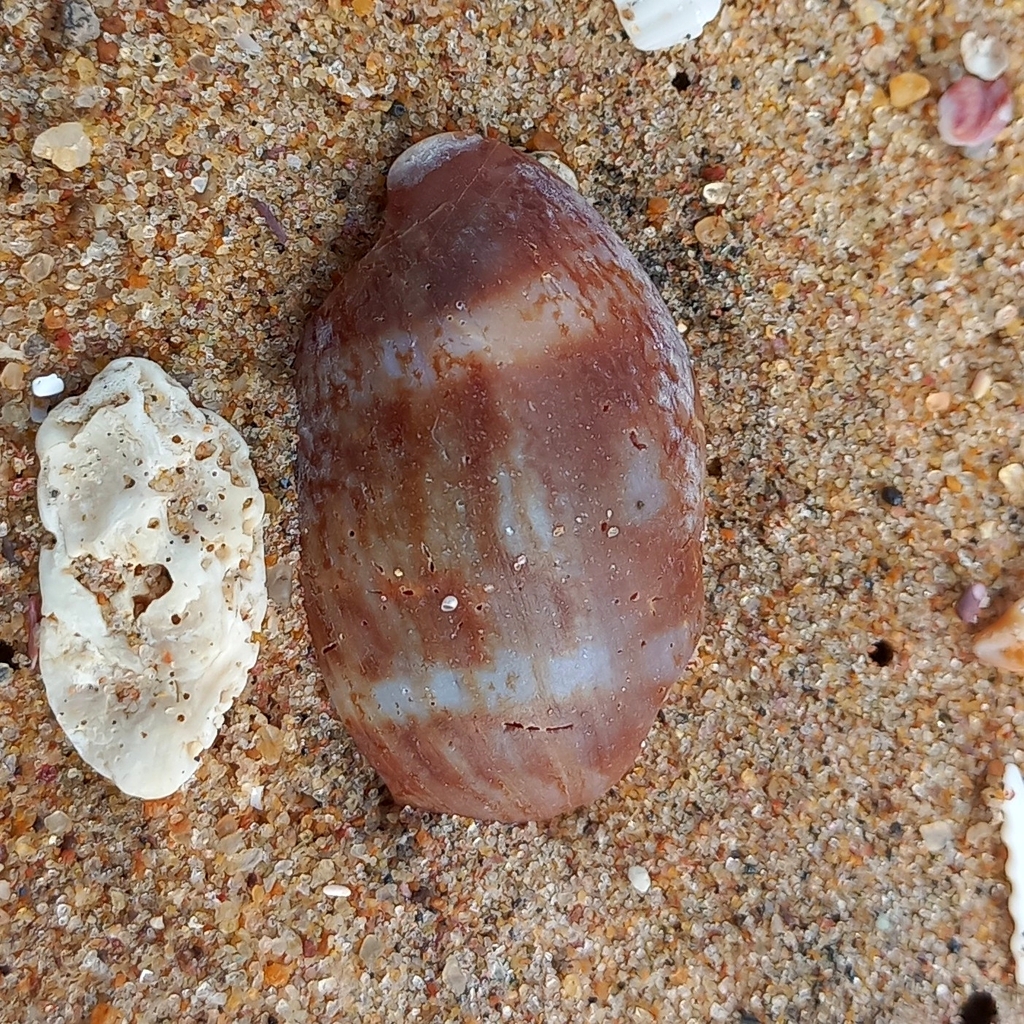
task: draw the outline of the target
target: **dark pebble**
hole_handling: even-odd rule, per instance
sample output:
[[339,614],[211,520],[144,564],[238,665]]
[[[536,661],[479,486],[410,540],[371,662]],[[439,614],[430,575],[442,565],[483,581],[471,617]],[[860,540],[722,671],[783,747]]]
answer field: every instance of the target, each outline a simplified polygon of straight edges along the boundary
[[897,488],[891,485],[887,485],[881,489],[880,496],[885,503],[891,506],[898,507],[903,505],[904,499],[902,492]]

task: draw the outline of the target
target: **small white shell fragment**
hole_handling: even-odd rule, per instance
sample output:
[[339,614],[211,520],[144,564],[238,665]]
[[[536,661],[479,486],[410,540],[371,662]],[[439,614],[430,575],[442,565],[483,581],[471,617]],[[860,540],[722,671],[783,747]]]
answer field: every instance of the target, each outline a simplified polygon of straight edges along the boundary
[[650,51],[667,48],[698,37],[707,23],[717,15],[721,5],[720,0],[614,0],[620,20],[631,41],[638,49]]
[[1024,985],[1024,780],[1017,765],[1013,762],[1005,764],[1003,782],[1004,798],[1001,804],[1003,819],[1001,837],[1007,852],[1005,871],[1010,887],[1009,910],[1014,926],[1010,946],[1015,966],[1015,977],[1018,985]]
[[963,64],[968,73],[987,81],[994,81],[1005,73],[1009,65],[1009,48],[999,37],[982,35],[974,31],[968,31],[962,36],[960,47]]
[[547,152],[538,152],[533,154],[537,160],[577,191],[581,191],[579,180],[574,171],[554,154]]
[[724,205],[728,200],[731,189],[729,184],[725,182],[709,182],[702,188],[702,195],[705,201],[711,205]]
[[979,661],[991,666],[1019,673],[1024,673],[1024,598],[1011,605],[1003,615],[976,636],[974,646],[974,652]]
[[251,55],[261,55],[263,51],[260,43],[248,32],[239,27],[234,39],[235,43],[242,52]]
[[225,420],[192,404],[185,389],[149,360],[130,358],[110,362],[83,395],[63,401],[39,428],[36,445],[40,463],[38,495],[41,520],[56,542],[39,553],[42,618],[39,633],[40,666],[49,703],[66,734],[85,761],[130,796],[153,800],[172,794],[197,771],[199,755],[211,745],[259,652],[253,633],[261,627],[267,607],[262,528],[264,501],[243,440]]
[[629,867],[627,874],[630,884],[634,890],[641,894],[646,894],[651,888],[651,880],[649,872],[644,866],[634,865]]
[[56,374],[50,374],[45,376],[36,378],[31,382],[31,390],[33,395],[38,398],[52,398],[61,394],[64,390],[64,383],[61,377]]
[[324,886],[323,891],[324,895],[329,898],[345,898],[351,895],[351,889],[343,884],[331,883]]

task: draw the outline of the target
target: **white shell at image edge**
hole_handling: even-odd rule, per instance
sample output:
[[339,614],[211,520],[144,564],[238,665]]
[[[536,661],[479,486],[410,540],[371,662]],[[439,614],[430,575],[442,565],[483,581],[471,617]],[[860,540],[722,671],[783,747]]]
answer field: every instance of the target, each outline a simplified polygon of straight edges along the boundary
[[615,0],[620,20],[632,43],[639,49],[649,51],[668,48],[698,37],[707,23],[716,16],[721,6],[720,0]]

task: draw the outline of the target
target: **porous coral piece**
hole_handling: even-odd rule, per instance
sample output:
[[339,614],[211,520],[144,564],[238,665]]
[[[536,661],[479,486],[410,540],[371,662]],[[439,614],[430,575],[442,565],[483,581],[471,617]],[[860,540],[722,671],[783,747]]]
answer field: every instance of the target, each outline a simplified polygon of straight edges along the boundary
[[244,686],[259,649],[253,635],[262,623],[267,606],[262,530],[264,501],[242,437],[220,417],[194,406],[184,388],[148,359],[119,359],[106,366],[83,395],[66,400],[51,413],[38,432],[40,517],[56,542],[40,554],[41,621],[39,636],[40,669],[56,718],[84,760],[130,795],[154,800],[174,792],[198,769],[198,755],[214,741],[227,709]]

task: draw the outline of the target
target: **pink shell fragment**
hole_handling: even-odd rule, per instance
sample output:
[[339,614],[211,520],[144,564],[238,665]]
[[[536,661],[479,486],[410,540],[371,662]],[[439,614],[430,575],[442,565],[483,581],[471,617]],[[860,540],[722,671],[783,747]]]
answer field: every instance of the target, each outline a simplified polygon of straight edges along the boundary
[[949,145],[973,148],[989,145],[1012,120],[1013,107],[1009,84],[1004,76],[989,83],[972,75],[966,75],[949,87],[938,101],[938,128],[941,139]]
[[981,609],[985,606],[987,597],[987,589],[984,584],[974,583],[967,587],[955,606],[956,613],[961,620],[969,625],[977,622]]

